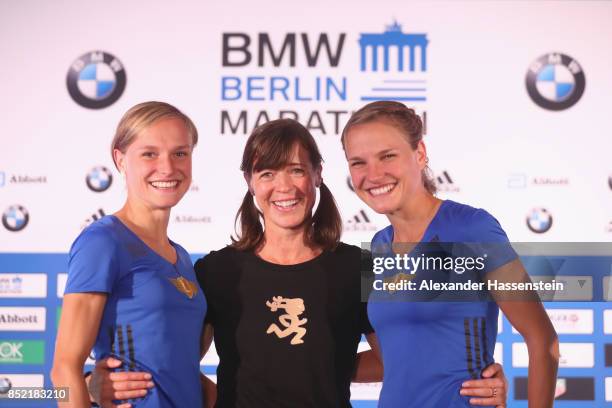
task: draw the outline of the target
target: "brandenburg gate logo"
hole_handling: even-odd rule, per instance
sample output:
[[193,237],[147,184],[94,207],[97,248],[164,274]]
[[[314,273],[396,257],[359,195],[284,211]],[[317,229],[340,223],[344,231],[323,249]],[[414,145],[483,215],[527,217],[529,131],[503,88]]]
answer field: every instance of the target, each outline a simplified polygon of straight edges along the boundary
[[360,54],[360,71],[364,73],[363,81],[369,84],[369,90],[363,90],[360,97],[361,101],[387,100],[403,101],[413,103],[426,102],[427,80],[427,49],[429,41],[426,33],[402,33],[402,27],[397,21],[386,27],[384,33],[362,33],[359,38]]
[[[401,72],[405,70],[405,56],[404,52],[407,48],[409,55],[409,63],[407,68],[411,73],[417,69],[423,72],[427,71],[427,50],[428,40],[426,34],[413,34],[403,33],[401,25],[395,22],[391,25],[386,27],[385,32],[381,34],[361,34],[359,41],[361,52],[361,71],[366,71],[369,63],[371,71],[379,71],[378,53],[378,49],[382,48],[384,52],[383,67],[383,71],[389,71],[389,54],[391,49],[395,48],[397,52],[397,71]],[[416,66],[416,56],[417,50],[419,53],[419,67]],[[370,55],[368,60],[368,50]]]

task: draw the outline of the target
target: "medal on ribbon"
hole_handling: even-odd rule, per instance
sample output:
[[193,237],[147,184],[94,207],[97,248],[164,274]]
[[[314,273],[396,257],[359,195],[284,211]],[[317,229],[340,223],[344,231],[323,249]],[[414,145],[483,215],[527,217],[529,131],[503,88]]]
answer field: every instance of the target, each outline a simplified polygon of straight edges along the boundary
[[178,290],[185,295],[190,299],[191,299],[197,294],[198,290],[198,285],[181,276],[177,278],[168,278],[171,282],[176,288]]

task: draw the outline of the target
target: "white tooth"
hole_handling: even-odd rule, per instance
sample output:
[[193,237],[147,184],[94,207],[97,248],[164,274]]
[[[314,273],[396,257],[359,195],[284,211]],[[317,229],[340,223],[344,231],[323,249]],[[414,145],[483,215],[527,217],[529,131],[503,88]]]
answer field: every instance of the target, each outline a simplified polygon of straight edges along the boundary
[[157,181],[151,183],[154,187],[159,188],[170,188],[176,186],[178,183],[178,181]]
[[283,207],[289,207],[297,203],[299,201],[297,200],[286,200],[284,201],[279,201],[273,202],[277,205]]
[[374,188],[370,190],[371,193],[376,196],[377,195],[383,194],[388,192],[392,190],[394,186],[393,184],[388,184],[388,185],[377,188]]

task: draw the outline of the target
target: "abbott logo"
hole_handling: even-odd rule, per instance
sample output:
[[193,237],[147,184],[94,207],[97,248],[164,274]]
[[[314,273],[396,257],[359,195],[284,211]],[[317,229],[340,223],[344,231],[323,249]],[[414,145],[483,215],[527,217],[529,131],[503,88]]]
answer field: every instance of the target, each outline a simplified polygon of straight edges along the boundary
[[0,307],[0,331],[44,331],[46,326],[46,311],[44,307]]

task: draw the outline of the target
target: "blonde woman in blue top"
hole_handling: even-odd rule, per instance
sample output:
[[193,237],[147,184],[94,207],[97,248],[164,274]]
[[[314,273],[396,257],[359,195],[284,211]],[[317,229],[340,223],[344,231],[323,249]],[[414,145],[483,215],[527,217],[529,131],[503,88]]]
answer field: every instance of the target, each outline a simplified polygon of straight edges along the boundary
[[190,258],[186,251],[167,237],[167,230],[171,208],[178,203],[187,191],[191,182],[191,155],[197,140],[196,128],[188,117],[171,105],[159,102],[147,102],[135,106],[126,113],[119,124],[112,145],[113,161],[126,180],[127,199],[123,207],[113,215],[104,217],[86,228],[75,241],[70,251],[68,275],[51,376],[55,387],[69,387],[70,400],[59,406],[84,407],[91,404],[83,374],[84,363],[92,348],[97,359],[113,356],[122,362],[124,370],[146,370],[154,389],[135,405],[143,407],[201,407],[202,393],[199,378],[200,337],[206,310],[206,300],[197,283]]

